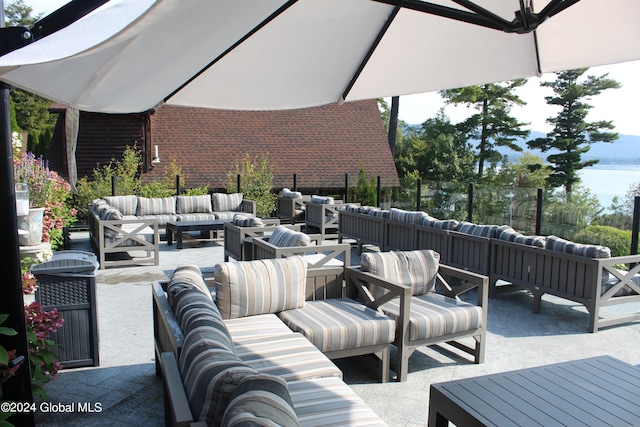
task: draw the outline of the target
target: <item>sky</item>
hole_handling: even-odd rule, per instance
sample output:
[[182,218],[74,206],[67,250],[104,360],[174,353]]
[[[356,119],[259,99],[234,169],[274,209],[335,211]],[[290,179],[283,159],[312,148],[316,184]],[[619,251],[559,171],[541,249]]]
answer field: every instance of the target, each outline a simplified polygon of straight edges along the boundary
[[[608,73],[608,77],[617,81],[623,86],[619,89],[609,89],[587,101],[593,107],[587,117],[587,121],[612,120],[617,133],[629,135],[640,135],[640,60],[627,63],[595,67],[591,67],[586,75],[598,76]],[[558,108],[547,105],[544,97],[554,94],[550,88],[540,87],[540,81],[554,80],[555,75],[547,74],[540,77],[531,77],[525,85],[515,91],[527,104],[522,107],[513,107],[512,114],[522,122],[529,123],[528,129],[541,132],[547,132],[551,130],[545,119],[557,116]],[[411,124],[420,124],[436,115],[439,109],[445,105],[445,112],[453,123],[458,123],[475,112],[466,107],[447,106],[437,92],[401,96],[399,104],[399,119]],[[41,13],[47,14],[66,4],[69,0],[26,0],[23,2],[33,8],[34,14]],[[392,98],[385,98],[390,106]]]

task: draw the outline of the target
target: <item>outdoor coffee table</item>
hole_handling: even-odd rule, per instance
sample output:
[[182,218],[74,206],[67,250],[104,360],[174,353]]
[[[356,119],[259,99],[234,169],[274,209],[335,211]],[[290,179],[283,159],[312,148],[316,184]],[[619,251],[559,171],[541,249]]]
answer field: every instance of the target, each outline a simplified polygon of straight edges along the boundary
[[592,358],[435,384],[430,386],[429,413],[428,426],[448,426],[448,420],[458,426],[607,426],[640,425],[640,369],[610,356]]
[[182,249],[183,243],[182,234],[188,231],[213,232],[211,231],[223,230],[225,220],[198,220],[196,221],[182,221],[168,222],[166,225],[167,245],[171,246],[173,242],[173,234],[176,234],[177,249]]

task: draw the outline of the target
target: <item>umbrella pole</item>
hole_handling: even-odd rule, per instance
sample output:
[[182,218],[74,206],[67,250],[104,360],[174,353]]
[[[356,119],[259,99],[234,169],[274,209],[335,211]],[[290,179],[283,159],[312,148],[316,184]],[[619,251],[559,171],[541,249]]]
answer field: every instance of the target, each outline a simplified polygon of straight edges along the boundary
[[[24,403],[33,402],[28,357],[28,340],[27,342],[22,285],[15,194],[11,130],[10,89],[8,85],[0,82],[0,144],[3,154],[0,166],[0,182],[5,182],[0,187],[0,203],[4,206],[0,210],[0,223],[5,225],[0,228],[0,241],[5,249],[5,253],[0,259],[0,268],[5,278],[1,284],[0,314],[8,314],[8,318],[1,326],[13,328],[18,334],[14,336],[2,336],[2,345],[8,350],[16,349],[16,356],[25,356],[25,363],[2,386],[3,400]],[[35,425],[33,412],[28,411],[24,413],[13,415],[9,420],[16,425],[31,426]]]

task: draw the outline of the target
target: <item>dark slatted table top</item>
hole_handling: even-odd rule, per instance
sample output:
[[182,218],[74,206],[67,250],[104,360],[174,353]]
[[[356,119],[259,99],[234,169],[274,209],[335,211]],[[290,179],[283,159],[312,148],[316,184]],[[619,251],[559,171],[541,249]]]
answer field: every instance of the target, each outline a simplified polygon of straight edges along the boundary
[[[436,384],[431,385],[429,426],[444,425],[443,418],[457,425],[496,426],[623,426],[640,425],[640,369],[610,356],[592,358]],[[439,421],[435,413],[440,413]]]

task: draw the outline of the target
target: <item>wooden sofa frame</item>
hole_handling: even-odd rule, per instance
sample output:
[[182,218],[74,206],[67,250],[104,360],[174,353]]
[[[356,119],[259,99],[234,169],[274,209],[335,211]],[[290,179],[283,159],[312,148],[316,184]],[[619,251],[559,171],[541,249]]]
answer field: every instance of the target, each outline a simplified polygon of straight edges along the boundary
[[[603,318],[600,317],[600,308],[633,302],[640,302],[640,287],[631,280],[636,275],[640,274],[640,255],[605,258],[591,258],[563,253],[529,245],[493,239],[492,244],[490,279],[490,297],[495,296],[498,279],[530,290],[534,296],[533,313],[541,313],[541,299],[544,294],[549,294],[576,302],[585,306],[589,314],[589,332],[597,332],[599,328],[640,320],[640,313]],[[619,282],[602,295],[602,273],[615,275]],[[623,296],[613,296],[625,286],[632,288],[638,294]],[[627,263],[633,267],[628,271],[620,272],[613,266]]]
[[[109,266],[140,265],[159,265],[159,238],[158,222],[155,218],[140,219],[101,220],[95,212],[90,211],[89,216],[90,239],[92,247],[98,256],[101,270]],[[128,259],[107,260],[107,254],[128,254],[129,251],[146,251],[146,257],[132,257]],[[149,242],[144,237],[153,232],[153,242]],[[112,238],[106,237],[111,234],[116,236]]]
[[[456,299],[461,295],[477,288],[477,305],[482,307],[483,317],[481,327],[473,330],[413,341],[409,339],[409,324],[411,304],[411,288],[401,284],[392,282],[368,272],[364,272],[358,267],[347,268],[345,279],[348,287],[355,285],[360,291],[359,299],[364,299],[365,304],[377,310],[382,304],[400,296],[400,314],[396,324],[396,332],[394,344],[398,350],[397,360],[393,362],[399,381],[406,381],[408,374],[408,364],[410,355],[419,347],[445,343],[472,355],[476,364],[483,363],[486,344],[486,333],[488,302],[488,293],[489,277],[466,271],[440,263],[437,278],[437,287],[443,295]],[[369,285],[380,286],[393,291],[375,300],[369,290]],[[463,282],[454,288],[445,280],[444,276],[458,279]],[[474,337],[474,346],[469,345],[459,340],[468,337]]]
[[338,238],[339,218],[339,211],[346,205],[342,202],[338,201],[335,203],[313,203],[309,201],[306,203],[305,216],[305,228],[307,232],[317,229],[318,230],[322,240],[329,238]]
[[369,244],[384,248],[384,218],[366,214],[341,209],[338,214],[339,218],[338,241],[341,242],[345,239],[351,239],[356,240],[358,251],[360,254],[364,244]]
[[[176,426],[183,426],[204,427],[204,423],[194,421],[184,389],[177,362],[183,346],[184,336],[179,324],[169,304],[165,292],[169,281],[161,281],[152,283],[152,305],[154,332],[155,368],[157,376],[162,376],[163,380],[165,403],[165,418],[167,425]],[[344,286],[345,268],[338,275],[338,281],[333,277],[334,273],[325,268],[308,268],[307,273],[306,293],[308,301],[316,300],[346,297],[350,295],[358,295],[358,291],[354,289],[350,291]],[[345,351],[324,353],[328,358],[332,359],[374,353],[379,357],[381,362],[380,366],[382,381],[387,382],[389,371],[389,344],[375,346],[361,347]],[[392,296],[399,297],[399,292],[395,286],[389,286]],[[207,277],[206,282],[209,287],[214,286],[213,279]]]
[[299,212],[306,209],[305,205],[310,200],[311,196],[309,195],[302,195],[302,197],[298,198],[287,197],[279,196],[277,200],[277,217],[283,222],[287,222],[294,225],[297,222],[304,223],[305,219],[304,211],[301,215]]
[[[251,260],[253,256],[252,241],[253,237],[261,237],[270,232],[281,223],[279,219],[268,218],[262,220],[265,225],[262,227],[244,227],[235,225],[231,222],[224,223],[224,260],[227,261],[231,258],[239,261],[246,260]],[[301,225],[283,225],[286,227],[296,231],[300,231]]]

